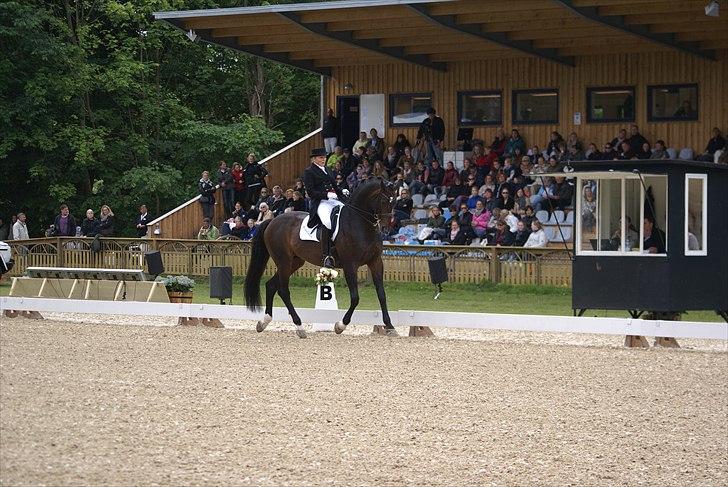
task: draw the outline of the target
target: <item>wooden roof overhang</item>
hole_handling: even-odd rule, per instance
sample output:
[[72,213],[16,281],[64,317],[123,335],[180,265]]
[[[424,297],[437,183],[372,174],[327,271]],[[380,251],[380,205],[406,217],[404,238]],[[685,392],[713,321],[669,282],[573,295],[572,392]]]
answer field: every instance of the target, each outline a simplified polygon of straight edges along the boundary
[[705,0],[520,0],[516,3],[497,0],[347,0],[343,1],[154,13],[155,18],[169,23],[186,32],[191,30],[204,41],[220,45],[324,75],[330,75],[332,66],[410,63],[445,72],[448,62],[487,60],[530,56],[573,67],[576,57],[591,55],[676,50],[705,59],[716,59],[716,50],[728,48],[728,11],[716,18],[704,15]]

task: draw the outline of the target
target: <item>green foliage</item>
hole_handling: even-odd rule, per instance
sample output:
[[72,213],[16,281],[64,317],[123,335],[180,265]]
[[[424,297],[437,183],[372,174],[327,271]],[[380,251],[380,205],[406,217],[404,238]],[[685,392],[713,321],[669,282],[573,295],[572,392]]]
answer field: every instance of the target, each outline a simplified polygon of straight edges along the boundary
[[132,236],[135,207],[145,202],[155,215],[194,195],[201,170],[215,168],[219,159],[240,160],[251,150],[261,157],[310,131],[317,123],[319,77],[205,43],[191,44],[181,32],[151,17],[154,11],[261,5],[262,1],[226,0],[74,0],[51,2],[40,0],[13,0],[0,2],[0,165],[4,182],[0,205],[0,217],[25,210],[32,235],[38,235],[53,219],[60,203],[67,202],[77,218],[88,208],[98,209],[106,203],[115,211],[117,233]]
[[188,292],[193,290],[195,286],[195,281],[187,276],[167,276],[161,279],[164,284],[167,291],[170,292]]

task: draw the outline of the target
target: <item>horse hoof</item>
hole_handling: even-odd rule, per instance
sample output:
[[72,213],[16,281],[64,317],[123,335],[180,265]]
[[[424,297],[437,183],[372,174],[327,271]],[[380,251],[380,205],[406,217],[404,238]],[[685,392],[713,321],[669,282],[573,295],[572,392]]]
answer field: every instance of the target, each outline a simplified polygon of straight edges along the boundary
[[399,337],[399,335],[396,330],[397,329],[392,328],[390,329],[386,329],[386,336],[391,337]]
[[341,321],[337,321],[335,324],[334,330],[336,334],[341,334],[346,329],[347,325],[343,324]]
[[267,326],[272,320],[272,316],[266,314],[263,319],[263,320],[258,321],[256,327],[256,331],[260,333],[261,332],[265,330]]
[[297,329],[296,332],[297,336],[302,339],[306,339],[307,337],[307,333],[302,329]]

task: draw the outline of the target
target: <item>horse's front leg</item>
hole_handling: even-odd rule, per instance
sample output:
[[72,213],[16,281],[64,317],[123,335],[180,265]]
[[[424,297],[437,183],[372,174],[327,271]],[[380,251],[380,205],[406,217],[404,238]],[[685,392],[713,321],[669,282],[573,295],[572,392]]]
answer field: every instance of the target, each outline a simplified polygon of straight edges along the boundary
[[359,297],[357,277],[357,267],[353,264],[347,264],[344,268],[344,273],[350,295],[350,305],[342,320],[337,322],[335,325],[335,331],[337,334],[341,334],[349,324],[354,311],[359,302]]
[[383,281],[384,273],[382,257],[378,257],[373,263],[368,264],[375,287],[382,312],[383,321],[388,335],[393,336],[397,335],[396,331],[393,326],[389,315],[386,300],[386,296]]

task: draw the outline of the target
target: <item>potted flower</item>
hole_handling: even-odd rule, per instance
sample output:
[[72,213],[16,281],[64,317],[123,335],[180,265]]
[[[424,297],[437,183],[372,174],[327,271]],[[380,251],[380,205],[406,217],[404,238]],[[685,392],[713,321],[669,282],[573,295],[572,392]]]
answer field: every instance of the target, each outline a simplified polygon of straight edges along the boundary
[[186,276],[167,276],[161,279],[166,289],[171,303],[192,303],[193,291],[195,284],[194,280]]
[[333,282],[338,278],[338,272],[334,269],[328,268],[323,266],[315,276],[315,281],[317,285],[321,285]]

